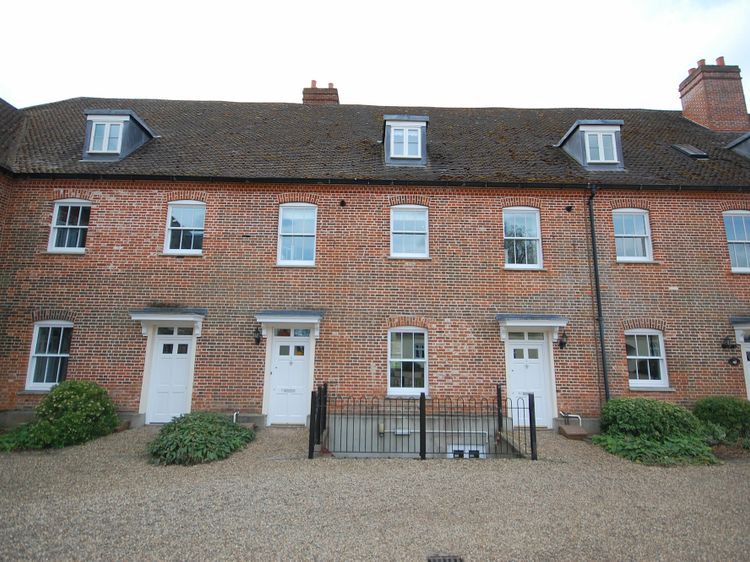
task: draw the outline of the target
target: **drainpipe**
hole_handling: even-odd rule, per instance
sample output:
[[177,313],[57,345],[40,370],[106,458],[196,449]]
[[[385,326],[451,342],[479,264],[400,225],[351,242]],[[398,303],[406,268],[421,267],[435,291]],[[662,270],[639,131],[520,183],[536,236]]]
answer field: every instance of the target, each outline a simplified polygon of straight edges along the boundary
[[607,359],[605,343],[605,334],[599,268],[594,215],[594,198],[597,192],[597,185],[590,185],[591,194],[588,200],[588,206],[592,247],[593,265],[597,311],[597,321],[599,334],[604,390],[606,402],[610,400],[610,396]]

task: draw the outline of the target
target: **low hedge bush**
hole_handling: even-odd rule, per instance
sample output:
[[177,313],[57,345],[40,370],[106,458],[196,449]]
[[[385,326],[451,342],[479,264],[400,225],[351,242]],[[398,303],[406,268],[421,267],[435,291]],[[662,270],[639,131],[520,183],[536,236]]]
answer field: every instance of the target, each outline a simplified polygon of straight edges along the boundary
[[56,385],[42,400],[36,409],[36,419],[32,422],[21,426],[0,437],[0,450],[58,448],[78,444],[112,433],[119,423],[114,404],[104,388],[91,381],[69,380]]
[[639,463],[664,465],[683,464],[711,464],[717,462],[707,442],[722,438],[723,431],[715,425],[704,424],[689,411],[682,407],[653,399],[641,398],[622,398],[609,401],[602,410],[601,425],[603,433],[594,437],[593,441],[611,453]]
[[717,424],[723,428],[726,433],[726,441],[735,442],[739,440],[750,438],[750,402],[737,397],[727,396],[714,396],[699,400],[694,407],[694,415],[705,422]]
[[155,439],[149,444],[148,449],[154,463],[165,465],[169,464],[190,465],[210,462],[226,458],[239,449],[245,446],[255,438],[255,433],[250,429],[234,423],[226,415],[204,412],[194,412],[179,417],[164,425]]
[[601,420],[602,431],[608,433],[618,433],[655,438],[659,438],[680,435],[697,435],[701,433],[702,427],[700,421],[689,411],[681,406],[649,398],[622,398],[610,400],[602,409]]

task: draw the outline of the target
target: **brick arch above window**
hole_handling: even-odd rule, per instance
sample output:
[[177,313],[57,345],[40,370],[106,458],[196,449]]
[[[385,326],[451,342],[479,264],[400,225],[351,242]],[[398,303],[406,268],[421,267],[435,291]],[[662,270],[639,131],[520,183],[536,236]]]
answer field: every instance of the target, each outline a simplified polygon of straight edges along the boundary
[[66,321],[75,323],[76,314],[72,311],[48,308],[42,308],[33,310],[31,315],[33,323],[44,321]]
[[418,316],[395,316],[387,318],[387,328],[412,327],[425,329],[429,329],[429,323],[426,318]]
[[513,197],[505,197],[499,199],[499,204],[502,208],[513,207],[529,207],[541,210],[542,206],[542,201],[540,198],[524,196],[517,196]]
[[292,192],[288,193],[280,193],[277,197],[277,203],[280,205],[290,203],[306,203],[316,205],[318,205],[320,197],[317,193],[297,193]]
[[621,209],[639,209],[649,211],[650,209],[650,205],[648,200],[640,198],[634,198],[631,197],[627,198],[617,198],[609,201],[612,210]]
[[622,321],[622,326],[623,330],[627,330],[648,329],[657,330],[663,333],[666,331],[666,322],[662,320],[647,318],[641,318],[639,319],[630,319]]
[[197,201],[206,203],[207,199],[207,194],[208,193],[196,190],[174,190],[163,194],[164,202],[166,203],[178,201]]
[[750,206],[744,201],[722,201],[720,204],[720,209],[722,212],[729,211],[739,211],[750,212]]
[[92,203],[95,194],[93,191],[84,189],[74,188],[63,188],[61,189],[55,189],[54,192],[53,201],[68,199],[73,199],[84,200]]
[[426,207],[429,207],[430,200],[429,196],[416,194],[404,194],[400,195],[388,195],[388,202],[389,206],[406,205],[418,205]]

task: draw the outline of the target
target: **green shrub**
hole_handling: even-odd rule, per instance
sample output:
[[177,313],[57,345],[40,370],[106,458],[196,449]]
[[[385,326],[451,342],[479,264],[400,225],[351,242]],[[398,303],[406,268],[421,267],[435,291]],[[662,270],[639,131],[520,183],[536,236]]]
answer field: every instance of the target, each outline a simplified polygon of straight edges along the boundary
[[622,398],[610,400],[602,409],[601,424],[602,431],[606,433],[619,433],[629,435],[656,438],[671,437],[681,435],[693,436],[702,434],[702,427],[700,422],[693,414],[683,407],[654,399],[644,398]]
[[244,446],[255,438],[255,433],[250,429],[232,422],[227,416],[215,413],[193,412],[179,417],[164,425],[157,436],[148,446],[148,450],[156,464],[170,464],[191,465],[223,459]]
[[37,408],[35,421],[23,425],[0,437],[0,450],[40,449],[53,447],[58,448],[83,443],[92,439],[109,434],[117,427],[118,423],[115,407],[105,389],[90,381],[69,380],[56,385],[42,400]]
[[711,446],[715,446],[724,443],[727,435],[725,430],[721,425],[708,421],[702,422],[703,430],[702,432],[704,441]]
[[593,442],[601,446],[610,453],[638,463],[653,465],[698,464],[713,464],[717,461],[710,448],[700,437],[690,436],[678,436],[655,439],[650,437],[619,434],[601,434],[593,437]]
[[711,464],[717,461],[707,443],[715,441],[720,442],[724,435],[723,429],[714,424],[704,423],[683,407],[653,399],[641,398],[622,398],[609,401],[602,410],[601,423],[603,434],[593,437],[593,441],[611,453],[639,463],[664,465],[683,464]]
[[697,402],[694,409],[694,415],[705,422],[712,422],[725,428],[727,441],[735,442],[741,439],[750,437],[750,402],[736,397],[726,396],[715,396],[702,399]]

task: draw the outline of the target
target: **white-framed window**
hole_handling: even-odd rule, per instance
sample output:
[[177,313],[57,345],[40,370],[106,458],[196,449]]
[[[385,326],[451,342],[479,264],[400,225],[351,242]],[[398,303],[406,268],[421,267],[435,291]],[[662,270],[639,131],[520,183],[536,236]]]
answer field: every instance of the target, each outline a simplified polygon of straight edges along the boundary
[[401,327],[388,330],[388,395],[418,395],[422,392],[427,393],[428,383],[428,373],[427,330],[414,327]]
[[616,133],[620,129],[608,127],[581,127],[584,136],[586,156],[587,163],[595,163],[614,164],[619,163],[617,147],[617,140]]
[[613,218],[617,261],[624,262],[646,262],[652,260],[652,246],[648,211],[640,209],[614,209]]
[[88,120],[91,121],[91,127],[88,153],[118,154],[121,152],[124,123],[130,119],[126,116],[89,116]]
[[56,384],[65,380],[67,373],[73,324],[66,321],[44,321],[35,323],[26,386],[26,390],[48,390]]
[[630,387],[635,388],[668,387],[668,382],[663,335],[659,330],[643,329],[625,330],[626,352]]
[[542,265],[542,256],[540,218],[540,210],[530,207],[507,207],[503,211],[504,251],[505,267],[519,269],[540,269]]
[[403,124],[397,124],[393,123],[390,129],[390,154],[391,158],[407,158],[420,159],[422,155],[422,126],[410,126]]
[[429,256],[428,207],[413,205],[398,205],[391,208],[391,257],[419,258]]
[[279,213],[279,233],[277,261],[278,265],[293,266],[311,266],[315,264],[317,207],[311,204],[301,203],[288,203],[280,206]]
[[48,252],[61,253],[84,253],[90,216],[91,202],[79,199],[63,199],[55,202],[48,246]]
[[730,258],[731,270],[734,272],[750,273],[750,211],[728,211],[723,213],[723,217],[727,240]]
[[164,246],[164,253],[179,255],[202,255],[206,208],[204,202],[184,200],[171,202],[168,206],[168,213]]

